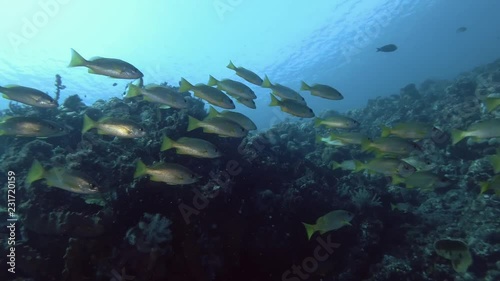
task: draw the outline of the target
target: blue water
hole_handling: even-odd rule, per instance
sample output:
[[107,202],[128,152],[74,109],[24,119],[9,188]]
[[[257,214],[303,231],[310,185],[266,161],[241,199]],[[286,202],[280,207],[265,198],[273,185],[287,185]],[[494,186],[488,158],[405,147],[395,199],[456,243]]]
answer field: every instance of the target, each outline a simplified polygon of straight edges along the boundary
[[[73,94],[79,94],[87,105],[101,98],[120,97],[128,81],[88,74],[85,68],[66,68],[70,58],[70,48],[74,48],[85,57],[101,56],[119,58],[133,64],[144,73],[146,83],[168,83],[176,86],[182,76],[194,83],[207,82],[209,73],[217,78],[238,78],[233,72],[225,67],[230,60],[276,82],[298,89],[301,81],[328,84],[338,89],[346,98],[341,101],[328,101],[303,93],[306,100],[317,116],[329,109],[342,111],[363,106],[369,98],[397,93],[407,83],[418,83],[428,78],[451,78],[474,67],[495,60],[500,54],[500,1],[415,1],[399,0],[343,1],[319,0],[312,3],[305,1],[223,0],[157,1],[139,2],[105,1],[41,0],[42,1],[0,2],[0,8],[5,12],[1,20],[0,69],[2,77],[0,84],[20,84],[53,93],[54,74],[60,74],[67,89],[62,92],[61,99]],[[276,107],[270,108],[268,90],[257,87],[252,87],[258,96],[256,111],[237,104],[237,110],[250,116],[261,130],[270,127],[272,123],[290,117],[282,113]],[[400,49],[392,53],[376,53],[375,48],[390,43],[396,44]],[[466,32],[457,33],[456,29],[462,26],[468,27]],[[9,102],[2,98],[0,108],[5,108]]]

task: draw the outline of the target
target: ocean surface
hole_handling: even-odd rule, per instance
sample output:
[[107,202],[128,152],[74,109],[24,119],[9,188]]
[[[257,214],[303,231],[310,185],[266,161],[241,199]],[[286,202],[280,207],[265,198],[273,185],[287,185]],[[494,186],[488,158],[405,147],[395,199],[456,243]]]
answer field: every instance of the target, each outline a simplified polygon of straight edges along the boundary
[[28,0],[24,1],[1,1],[0,33],[4,42],[0,45],[0,222],[0,280],[33,281],[121,281],[191,280],[195,281],[262,280],[380,281],[384,280],[439,281],[500,280],[500,16],[500,1],[439,1],[381,0],[351,1],[177,0],[125,1]]

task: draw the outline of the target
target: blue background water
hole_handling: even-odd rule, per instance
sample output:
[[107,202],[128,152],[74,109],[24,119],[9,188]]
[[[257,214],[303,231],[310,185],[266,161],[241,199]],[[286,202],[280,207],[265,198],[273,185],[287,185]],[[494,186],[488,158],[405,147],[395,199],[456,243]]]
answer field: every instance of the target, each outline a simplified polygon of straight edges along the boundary
[[[86,58],[96,56],[120,58],[133,64],[145,74],[145,83],[167,82],[176,86],[181,76],[194,83],[207,82],[209,73],[217,78],[239,78],[226,67],[230,59],[238,66],[243,66],[261,75],[267,74],[273,82],[278,82],[298,90],[301,82],[330,84],[342,92],[346,98],[341,101],[328,101],[303,93],[308,103],[317,115],[326,110],[333,109],[342,111],[363,106],[369,98],[397,93],[407,83],[418,83],[428,78],[451,78],[460,73],[500,57],[500,1],[445,0],[441,1],[381,0],[353,1],[220,0],[152,1],[131,1],[108,1],[42,0],[37,1],[0,1],[0,7],[3,12],[0,28],[3,42],[0,46],[0,85],[17,84],[38,88],[49,93],[54,93],[54,74],[60,74],[67,89],[62,92],[61,100],[72,94],[79,94],[87,105],[100,98],[120,97],[128,81],[88,74],[85,68],[66,68],[70,58],[70,48],[74,48]],[[237,104],[237,110],[248,115],[263,129],[288,116],[267,105],[270,99],[267,89],[253,87],[258,97],[256,111]],[[395,53],[376,53],[375,48],[389,43],[397,44],[399,48]],[[468,27],[466,32],[457,34],[456,29],[462,26]],[[0,108],[6,108],[8,100],[0,99]]]

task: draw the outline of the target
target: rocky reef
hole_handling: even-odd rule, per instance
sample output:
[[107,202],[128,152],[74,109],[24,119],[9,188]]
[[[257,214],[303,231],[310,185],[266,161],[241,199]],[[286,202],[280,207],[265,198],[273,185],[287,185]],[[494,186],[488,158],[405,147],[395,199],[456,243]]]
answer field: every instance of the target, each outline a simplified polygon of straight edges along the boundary
[[[417,121],[432,124],[445,133],[418,142],[425,157],[435,165],[434,172],[453,180],[451,185],[429,191],[401,187],[382,176],[346,170],[332,170],[332,163],[355,159],[364,160],[371,157],[354,146],[330,146],[315,142],[316,136],[328,134],[329,130],[314,127],[312,121],[280,122],[270,129],[252,134],[243,139],[220,138],[197,130],[187,133],[188,115],[201,119],[207,115],[202,102],[188,97],[188,110],[163,109],[140,98],[100,100],[87,107],[78,96],[69,96],[59,109],[41,109],[13,106],[0,114],[31,116],[62,122],[71,129],[68,135],[46,139],[0,137],[0,168],[2,172],[16,171],[18,187],[19,241],[17,245],[17,277],[21,280],[65,281],[100,280],[302,280],[369,281],[394,280],[500,280],[500,199],[490,191],[480,195],[480,182],[487,181],[495,175],[487,159],[500,145],[497,138],[478,143],[467,140],[452,146],[449,133],[453,129],[464,129],[474,122],[500,117],[500,110],[486,111],[481,99],[491,94],[500,93],[500,60],[460,75],[452,81],[428,80],[419,85],[411,84],[403,87],[399,94],[369,100],[364,108],[350,111],[345,114],[361,123],[359,131],[370,137],[380,136],[380,126],[406,121]],[[102,188],[99,196],[80,196],[36,182],[29,187],[24,185],[24,178],[34,158],[47,167],[61,166],[82,171],[91,176]],[[170,186],[143,178],[133,179],[135,162],[139,157],[146,163],[165,161],[182,164],[204,177],[196,184],[185,186]],[[122,117],[141,124],[149,134],[139,139],[119,139],[92,133],[81,134],[83,114],[95,119],[105,116]],[[184,157],[172,151],[159,152],[163,135],[176,139],[185,136],[204,138],[223,149],[223,156],[215,160]],[[350,226],[308,240],[302,222],[310,223],[333,209],[349,210],[355,214]],[[462,241],[459,248],[469,250],[471,263],[457,271],[451,263],[456,259],[435,248],[447,240]],[[391,209],[391,205],[405,202],[406,209]],[[1,281],[12,277],[2,271]],[[56,92],[64,89],[59,81]],[[7,263],[5,254],[0,262]]]

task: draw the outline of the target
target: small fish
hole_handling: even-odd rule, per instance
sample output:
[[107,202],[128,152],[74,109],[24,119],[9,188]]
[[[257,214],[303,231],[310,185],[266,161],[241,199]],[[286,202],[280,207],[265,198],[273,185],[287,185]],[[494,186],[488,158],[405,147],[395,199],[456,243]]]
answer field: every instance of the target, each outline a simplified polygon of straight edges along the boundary
[[134,179],[142,176],[149,175],[151,181],[168,183],[166,184],[171,185],[183,185],[190,184],[194,183],[198,181],[200,177],[194,173],[184,166],[172,163],[164,163],[160,162],[148,167],[140,160],[137,161],[136,169],[134,175]]
[[496,155],[491,155],[487,157],[490,163],[493,168],[495,173],[500,173],[500,148],[499,148]]
[[340,132],[336,133],[331,133],[330,138],[332,140],[337,140],[341,142],[346,145],[349,144],[361,145],[364,140],[370,141],[371,139],[364,135],[364,134],[356,132]]
[[354,171],[356,168],[355,161],[353,160],[347,160],[340,163],[333,161],[332,165],[332,169],[334,170],[338,169]]
[[137,124],[133,122],[110,117],[104,117],[97,121],[92,120],[91,118],[84,114],[84,121],[83,125],[82,134],[90,130],[91,129],[96,128],[98,134],[114,136],[122,138],[136,138],[143,137],[146,133],[142,127]]
[[225,118],[237,123],[248,131],[254,130],[258,129],[257,128],[254,122],[249,118],[241,113],[224,110],[225,111],[218,112],[214,107],[210,106],[209,111],[209,113],[205,120],[216,117],[220,117]]
[[247,86],[240,82],[229,79],[223,79],[219,81],[210,74],[209,79],[207,86],[217,86],[217,89],[224,91],[230,95],[234,97],[239,97],[247,99],[255,99],[256,97],[255,93]]
[[0,135],[12,136],[21,137],[33,137],[44,138],[61,136],[67,134],[69,131],[63,126],[51,121],[33,117],[4,117],[0,122]]
[[271,98],[271,102],[270,102],[269,106],[279,106],[281,109],[281,111],[285,112],[298,117],[309,118],[311,118],[315,116],[313,111],[307,105],[297,102],[294,100],[286,99],[278,100],[274,95],[270,94]]
[[400,159],[416,168],[417,171],[428,171],[433,170],[436,166],[436,164],[429,160],[421,158],[422,157],[412,156],[405,158]]
[[77,171],[67,170],[61,167],[54,167],[49,170],[45,170],[39,161],[35,160],[34,161],[26,177],[25,183],[30,186],[34,182],[45,178],[46,185],[55,187],[78,194],[93,194],[99,192],[98,186],[86,175]]
[[276,84],[272,84],[266,74],[264,81],[263,80],[262,87],[271,89],[273,94],[284,100],[292,100],[298,103],[304,104],[305,105],[306,103],[304,99],[299,93],[294,90],[290,88],[277,83]]
[[107,76],[114,78],[129,79],[137,79],[143,77],[143,73],[131,64],[121,60],[112,58],[108,58],[96,57],[89,60],[84,59],[82,56],[73,49],[71,49],[72,53],[71,61],[68,67],[74,67],[83,66],[88,68],[89,73]]
[[236,67],[231,60],[227,66],[227,68],[231,69],[235,71],[237,75],[241,77],[247,81],[258,86],[262,86],[263,81],[258,75],[251,71],[245,68],[241,67]]
[[314,126],[317,127],[323,125],[331,128],[346,129],[353,129],[359,127],[360,123],[355,120],[348,117],[338,115],[336,116],[329,117],[325,119],[317,118],[315,118],[314,122]]
[[397,203],[395,204],[391,203],[391,211],[398,210],[402,212],[406,213],[410,211],[412,207],[412,205],[408,203]]
[[367,170],[371,173],[379,173],[383,174],[387,176],[395,175],[399,175],[403,177],[406,177],[414,173],[417,170],[412,166],[405,162],[395,158],[375,158],[366,163],[363,163],[354,159],[355,165],[355,173],[363,170]]
[[494,110],[498,107],[500,106],[500,97],[487,97],[484,99],[484,103],[488,113],[492,112]]
[[225,118],[216,117],[201,121],[188,115],[189,119],[187,131],[191,131],[198,128],[203,128],[203,132],[208,133],[216,134],[222,137],[233,137],[238,138],[247,136],[248,131],[243,128],[242,126],[237,123]]
[[47,94],[39,90],[27,87],[15,85],[7,85],[0,88],[0,92],[3,93],[2,96],[7,99],[19,102],[36,107],[45,108],[54,108],[58,106],[58,103],[51,97]]
[[188,108],[188,102],[185,97],[181,94],[170,88],[153,84],[148,85],[144,88],[140,88],[140,87],[133,84],[128,85],[128,90],[124,98],[130,98],[142,95],[146,101],[162,104],[173,108],[182,109]]
[[366,139],[362,141],[361,146],[361,150],[375,153],[377,157],[389,155],[392,156],[407,156],[416,151],[422,151],[422,148],[416,143],[409,140],[404,139],[397,137],[388,137],[384,138],[378,138],[374,140],[370,140]]
[[327,232],[339,229],[346,225],[351,225],[350,221],[354,218],[354,214],[350,212],[343,210],[336,210],[328,213],[322,216],[317,219],[315,224],[312,225],[304,223],[303,224],[306,230],[308,239],[310,239],[314,233],[318,231],[321,234],[327,233]]
[[342,94],[337,90],[327,85],[317,84],[310,86],[303,81],[301,83],[301,90],[306,91],[310,91],[312,95],[332,100],[341,100],[344,98]]
[[247,99],[239,97],[235,97],[233,96],[236,100],[238,102],[241,104],[245,105],[247,107],[252,109],[256,109],[256,105],[254,100],[252,99]]
[[377,48],[377,52],[393,52],[397,50],[398,49],[396,45],[392,44],[387,44],[389,45],[385,45],[379,48]]
[[392,136],[396,136],[401,138],[412,139],[423,139],[430,138],[434,136],[439,133],[443,133],[433,125],[417,122],[406,122],[404,123],[399,123],[395,125],[391,128],[384,125],[381,126],[382,130],[381,136],[384,137]]
[[445,177],[441,177],[429,172],[423,171],[417,171],[412,174],[404,178],[398,177],[397,175],[393,175],[392,180],[392,184],[396,185],[401,183],[405,184],[407,188],[413,188],[417,187],[423,190],[431,190],[435,188],[440,188],[449,186],[451,183],[451,181]]
[[220,151],[211,143],[202,139],[183,137],[175,141],[165,136],[161,148],[161,152],[170,149],[175,148],[177,154],[188,155],[199,158],[216,158],[221,156]]
[[339,140],[332,140],[330,136],[326,137],[322,137],[318,134],[317,136],[316,134],[316,140],[315,138],[316,143],[325,143],[326,145],[335,146],[343,146],[348,145]]
[[118,83],[113,83],[112,85],[113,87],[118,85],[116,84]]
[[500,196],[500,174],[498,174],[496,175],[488,181],[484,182],[479,182],[480,188],[480,194],[482,194],[487,191],[489,190],[493,190],[497,196]]
[[465,27],[461,27],[457,28],[456,32],[458,33],[462,33],[466,31],[468,29]]
[[221,91],[217,89],[204,84],[198,83],[200,84],[193,85],[183,78],[181,78],[179,92],[193,91],[195,96],[204,100],[205,100],[211,104],[227,109],[234,109],[235,106],[232,100],[225,94]]
[[454,145],[459,142],[463,139],[467,137],[473,137],[473,141],[479,141],[482,139],[496,138],[500,137],[500,119],[490,119],[492,120],[481,121],[477,123],[470,125],[466,131],[456,130],[452,130],[451,134],[452,138],[452,144]]

